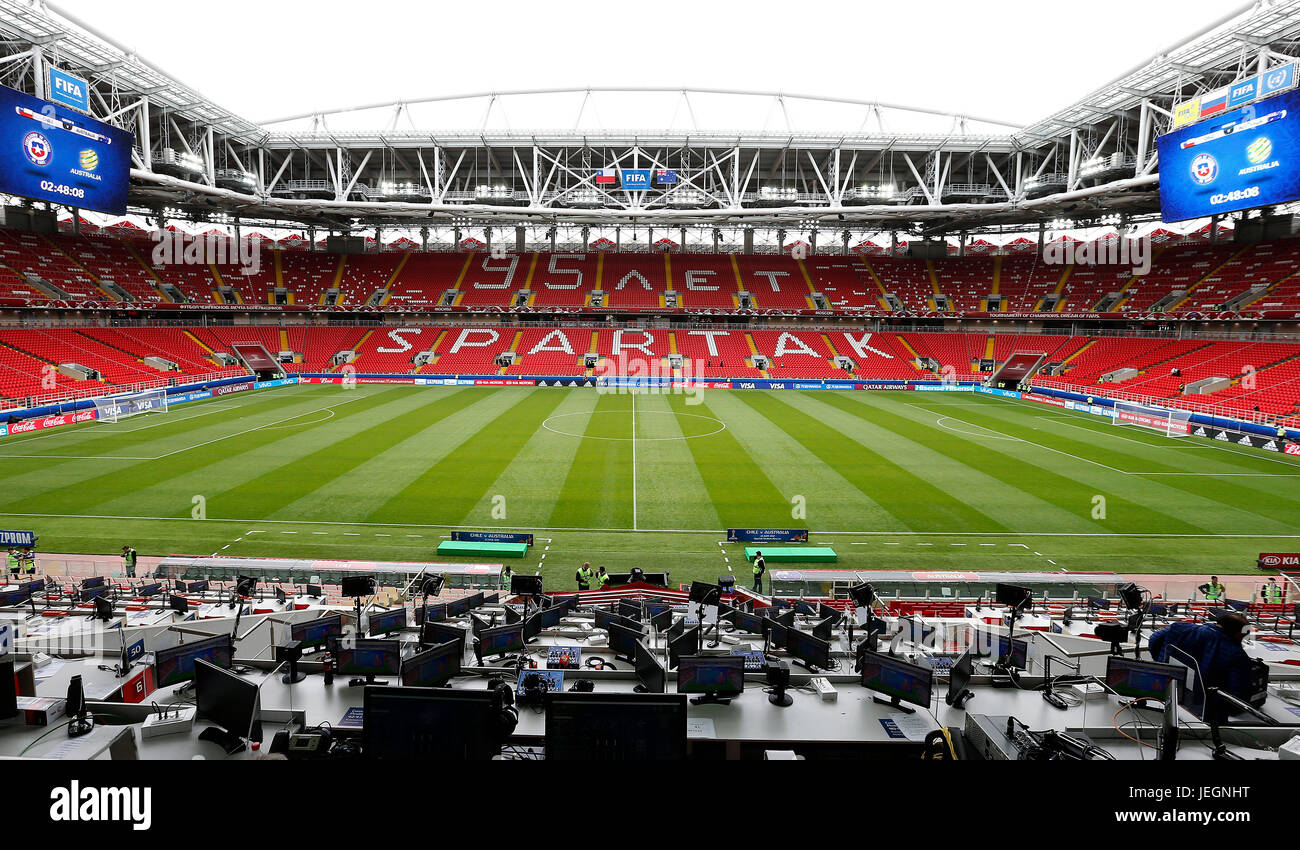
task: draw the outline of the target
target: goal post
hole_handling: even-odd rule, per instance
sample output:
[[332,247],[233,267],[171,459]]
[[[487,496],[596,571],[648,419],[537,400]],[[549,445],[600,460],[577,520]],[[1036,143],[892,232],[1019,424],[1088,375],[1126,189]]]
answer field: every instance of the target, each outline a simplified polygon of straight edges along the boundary
[[167,392],[164,388],[134,393],[110,396],[93,399],[98,421],[113,422],[150,412],[167,412],[168,408]]
[[1190,419],[1191,415],[1189,411],[1177,409],[1171,409],[1128,402],[1115,402],[1113,409],[1113,424],[1131,426],[1159,432],[1171,437],[1184,437],[1191,433]]

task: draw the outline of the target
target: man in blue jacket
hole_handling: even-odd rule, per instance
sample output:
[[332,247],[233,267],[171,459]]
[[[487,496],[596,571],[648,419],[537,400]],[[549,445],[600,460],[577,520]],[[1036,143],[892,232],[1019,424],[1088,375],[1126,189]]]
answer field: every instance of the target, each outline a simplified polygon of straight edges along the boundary
[[[1216,687],[1244,701],[1251,698],[1251,660],[1241,646],[1248,620],[1240,613],[1229,613],[1220,617],[1215,624],[1175,623],[1152,634],[1148,643],[1149,650],[1156,661],[1189,664],[1188,657],[1195,660],[1201,675],[1200,688]],[[1170,652],[1170,648],[1177,648],[1180,652]]]

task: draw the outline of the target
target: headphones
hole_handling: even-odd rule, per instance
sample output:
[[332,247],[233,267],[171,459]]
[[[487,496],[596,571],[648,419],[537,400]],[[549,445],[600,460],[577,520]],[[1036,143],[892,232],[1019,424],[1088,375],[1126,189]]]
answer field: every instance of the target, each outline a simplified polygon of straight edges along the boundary
[[504,679],[496,677],[488,681],[487,687],[492,693],[492,715],[494,719],[494,733],[498,742],[503,743],[514,731],[518,723],[518,711],[515,705],[514,691]]
[[521,690],[517,700],[519,705],[523,706],[532,705],[541,705],[546,694],[550,692],[551,682],[548,678],[534,673],[528,673],[523,676]]

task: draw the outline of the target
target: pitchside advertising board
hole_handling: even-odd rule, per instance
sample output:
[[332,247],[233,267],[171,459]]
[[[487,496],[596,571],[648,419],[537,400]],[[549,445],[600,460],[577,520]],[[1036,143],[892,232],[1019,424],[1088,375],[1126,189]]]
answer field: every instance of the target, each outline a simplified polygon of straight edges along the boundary
[[452,530],[451,540],[455,541],[465,541],[503,543],[523,543],[529,546],[534,545],[534,535],[529,533],[464,531]]
[[1300,553],[1261,553],[1258,558],[1258,568],[1263,569],[1272,569],[1285,571],[1290,570],[1300,570]]
[[731,542],[807,542],[809,532],[805,529],[771,529],[749,528],[728,528],[727,533],[727,540]]
[[1210,118],[1167,134],[1158,140],[1162,219],[1169,223],[1287,202],[1300,198],[1300,91],[1292,90]]
[[68,107],[45,101],[6,87],[0,87],[0,192],[115,215],[125,214],[133,134],[90,118]]
[[35,532],[23,530],[0,530],[0,548],[9,547],[34,547],[37,539]]

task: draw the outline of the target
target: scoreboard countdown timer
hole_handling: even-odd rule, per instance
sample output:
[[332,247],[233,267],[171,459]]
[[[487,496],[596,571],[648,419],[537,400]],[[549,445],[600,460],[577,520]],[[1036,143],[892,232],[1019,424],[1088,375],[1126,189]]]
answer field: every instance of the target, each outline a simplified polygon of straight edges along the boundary
[[5,87],[0,87],[0,192],[119,216],[126,212],[133,134],[90,118],[75,111]]
[[1161,209],[1164,222],[1174,222],[1283,203],[1300,198],[1300,89],[1270,98],[1164,135],[1158,140]]

